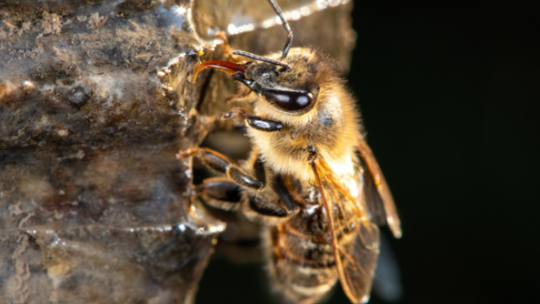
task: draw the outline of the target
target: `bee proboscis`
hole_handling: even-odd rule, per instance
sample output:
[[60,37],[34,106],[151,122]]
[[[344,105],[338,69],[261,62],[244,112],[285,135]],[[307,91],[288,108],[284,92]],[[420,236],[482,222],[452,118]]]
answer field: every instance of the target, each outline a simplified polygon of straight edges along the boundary
[[291,301],[299,303],[314,303],[323,297],[339,279],[344,291],[353,303],[368,302],[379,251],[379,225],[387,224],[395,237],[401,237],[400,221],[387,184],[375,158],[365,139],[355,101],[340,76],[336,65],[330,58],[311,48],[290,48],[293,36],[287,21],[274,0],[269,0],[289,35],[283,51],[263,57],[245,52],[232,52],[231,56],[241,56],[252,60],[245,62],[207,61],[202,63],[195,72],[208,68],[217,68],[230,74],[234,80],[240,83],[238,94],[233,101],[251,104],[252,110],[236,108],[224,114],[223,119],[232,119],[245,126],[253,147],[248,161],[241,166],[218,152],[205,148],[196,148],[179,152],[179,157],[197,156],[208,167],[226,176],[206,179],[201,185],[196,186],[196,194],[206,204],[215,208],[230,210],[241,209],[249,218],[263,222],[265,226],[266,254],[276,287]]

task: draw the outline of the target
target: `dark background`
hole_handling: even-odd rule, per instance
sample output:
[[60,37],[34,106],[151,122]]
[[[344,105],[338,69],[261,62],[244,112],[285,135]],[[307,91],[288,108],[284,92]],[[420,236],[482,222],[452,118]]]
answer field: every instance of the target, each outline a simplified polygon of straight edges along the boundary
[[[536,103],[540,102],[539,85],[539,6],[506,2],[453,1],[449,3],[405,1],[356,1],[353,16],[358,38],[349,80],[360,104],[368,134],[368,140],[384,171],[397,203],[403,224],[404,237],[400,240],[392,240],[391,246],[399,264],[404,291],[401,303],[533,303],[539,301],[540,274],[539,225],[540,199],[538,148],[540,125]],[[218,258],[212,260],[201,282],[196,303],[265,303],[266,276],[261,264],[237,265]],[[330,303],[350,303],[338,287]],[[384,303],[375,294],[370,303]]]

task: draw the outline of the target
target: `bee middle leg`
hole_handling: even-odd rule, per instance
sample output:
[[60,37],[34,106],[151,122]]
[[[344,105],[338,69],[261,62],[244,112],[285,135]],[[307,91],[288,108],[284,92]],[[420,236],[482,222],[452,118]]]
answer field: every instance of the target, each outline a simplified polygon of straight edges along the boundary
[[230,160],[224,155],[216,151],[206,148],[201,148],[199,147],[179,152],[177,156],[179,158],[185,158],[189,156],[196,156],[208,167],[216,172],[226,174],[231,180],[240,185],[256,190],[262,190],[266,185],[266,177],[263,164],[260,159],[256,159],[254,163],[253,170],[256,176],[254,176]]
[[207,178],[195,188],[196,194],[202,201],[207,206],[223,211],[236,211],[243,207],[245,213],[249,218],[254,219],[260,222],[273,222],[288,218],[295,213],[298,209],[291,196],[288,190],[284,189],[280,179],[276,179],[275,184],[272,190],[279,196],[279,200],[270,195],[269,196],[267,191],[263,191],[256,194],[243,191],[242,187],[231,179],[224,177]]

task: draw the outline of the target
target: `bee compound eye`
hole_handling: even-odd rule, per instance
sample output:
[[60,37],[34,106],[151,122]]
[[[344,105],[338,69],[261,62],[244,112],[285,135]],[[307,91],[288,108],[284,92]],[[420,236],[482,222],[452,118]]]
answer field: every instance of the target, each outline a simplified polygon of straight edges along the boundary
[[281,90],[267,90],[262,93],[269,102],[281,109],[288,112],[303,112],[309,110],[313,104],[313,94],[308,92],[287,91]]

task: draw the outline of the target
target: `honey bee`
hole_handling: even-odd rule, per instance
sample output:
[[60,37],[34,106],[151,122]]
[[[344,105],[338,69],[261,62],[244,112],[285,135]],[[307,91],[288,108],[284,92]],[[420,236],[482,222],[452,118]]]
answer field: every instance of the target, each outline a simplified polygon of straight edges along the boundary
[[179,152],[178,158],[197,157],[208,167],[226,177],[209,178],[195,188],[196,195],[207,205],[224,210],[242,210],[248,218],[264,223],[265,248],[270,271],[278,290],[292,303],[314,303],[324,297],[339,279],[344,291],[352,303],[364,303],[368,301],[379,252],[379,226],[387,224],[395,237],[401,237],[400,221],[388,186],[373,154],[366,142],[355,101],[339,74],[337,66],[330,58],[311,48],[290,48],[293,34],[279,7],[274,0],[269,0],[289,35],[283,51],[263,57],[238,51],[231,54],[252,59],[244,62],[205,61],[196,69],[194,78],[202,69],[215,68],[227,72],[239,83],[239,94],[234,97],[235,101],[246,102],[252,105],[252,110],[235,108],[221,116],[246,126],[252,146],[250,157],[242,166],[216,151],[200,147]]

